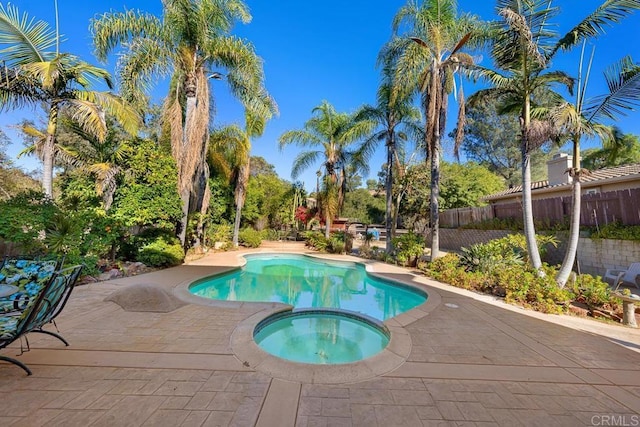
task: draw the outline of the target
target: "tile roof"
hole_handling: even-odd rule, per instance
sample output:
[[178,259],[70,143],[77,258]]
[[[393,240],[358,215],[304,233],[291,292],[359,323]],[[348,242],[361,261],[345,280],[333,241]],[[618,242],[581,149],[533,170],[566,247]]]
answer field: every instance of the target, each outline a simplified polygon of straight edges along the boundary
[[[640,163],[634,164],[606,168],[590,171],[589,175],[583,175],[581,182],[588,183],[636,175],[640,178]],[[491,199],[512,194],[522,193],[522,185],[517,185],[503,191],[485,197],[484,199]],[[571,184],[558,184],[550,187],[548,181],[546,180],[540,181],[532,182],[532,191],[551,187],[558,188],[565,186],[569,187]]]

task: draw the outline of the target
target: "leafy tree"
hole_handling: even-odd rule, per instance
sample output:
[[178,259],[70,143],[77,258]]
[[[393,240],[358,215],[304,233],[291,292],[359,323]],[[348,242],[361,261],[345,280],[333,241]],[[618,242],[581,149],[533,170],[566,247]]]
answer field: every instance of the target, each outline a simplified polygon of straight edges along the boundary
[[[420,4],[414,0],[410,1],[397,12],[393,22],[393,29],[396,36],[383,50],[382,56],[391,59],[394,63],[397,92],[408,90],[419,93],[426,123],[424,142],[430,161],[431,177],[431,260],[439,258],[439,241],[438,237],[439,221],[438,193],[440,182],[440,158],[441,142],[446,126],[449,95],[453,92],[455,75],[473,63],[472,57],[460,50],[467,44],[471,46],[476,42],[482,40],[482,24],[476,17],[469,15],[458,15],[455,0],[425,0]],[[459,87],[459,123],[464,119],[464,96]],[[461,141],[461,134],[456,137],[456,147]],[[464,129],[461,123],[459,129]]]
[[[229,34],[236,21],[247,23],[252,19],[248,8],[242,0],[165,0],[163,4],[163,14],[161,18],[137,11],[107,13],[92,21],[96,52],[101,60],[105,60],[118,44],[127,49],[119,58],[119,71],[124,96],[142,108],[146,105],[144,94],[157,74],[171,74],[171,88],[166,103],[164,121],[169,127],[172,151],[178,165],[178,189],[182,202],[182,216],[179,236],[181,243],[185,245],[188,214],[194,212],[206,213],[209,196],[208,182],[209,172],[206,160],[209,140],[208,134],[211,95],[208,83],[209,78],[221,78],[223,74],[209,70],[220,66],[226,70],[225,78],[233,95],[237,97],[251,114],[267,118],[278,112],[276,105],[264,88],[262,63],[250,43]],[[196,236],[198,242],[204,236]]]
[[625,134],[618,128],[614,127],[609,133],[611,134],[603,140],[603,147],[584,150],[582,158],[582,165],[585,169],[592,170],[618,166],[629,164],[640,163],[640,137],[637,135]]
[[6,155],[5,148],[10,143],[9,139],[4,132],[0,129],[0,200],[8,199],[22,192],[29,190],[36,190],[41,185],[34,179],[15,166],[10,158]]
[[[461,147],[467,159],[475,161],[485,166],[495,173],[503,177],[508,185],[514,186],[522,182],[520,143],[518,136],[519,132],[519,125],[517,116],[512,114],[499,114],[497,101],[491,99],[485,102],[471,102],[467,104],[464,138]],[[538,181],[546,179],[547,170],[546,163],[550,155],[548,150],[542,149],[531,152],[532,181]]]
[[134,144],[135,152],[127,158],[124,165],[130,172],[127,176],[115,195],[112,216],[127,227],[141,227],[150,226],[172,230],[181,217],[180,199],[177,192],[175,163],[169,154],[162,151],[154,142],[147,140],[139,140]]
[[640,0],[607,0],[560,39],[552,29],[551,19],[559,12],[550,0],[498,0],[497,7],[501,20],[497,22],[492,50],[492,57],[495,63],[496,71],[478,68],[481,74],[490,81],[493,87],[479,92],[474,96],[483,100],[496,99],[502,104],[501,112],[518,112],[520,120],[520,143],[522,168],[523,208],[524,231],[531,265],[542,274],[542,265],[535,235],[531,194],[531,153],[545,141],[549,140],[555,131],[550,122],[532,122],[532,115],[536,109],[536,95],[546,94],[545,99],[553,98],[550,88],[550,84],[559,84],[573,90],[574,79],[560,71],[549,71],[549,65],[559,51],[568,50],[589,37],[594,37],[604,32],[604,27],[618,22],[640,6]]
[[277,229],[286,224],[290,223],[291,212],[290,209],[292,199],[291,184],[275,175],[258,175],[249,179],[245,204],[242,213],[242,220],[254,226],[257,230],[261,230],[267,227]]
[[[0,4],[0,44],[5,46],[1,53],[6,65],[3,70],[0,88],[0,111],[30,105],[42,105],[48,117],[46,133],[42,140],[43,180],[42,184],[44,192],[51,198],[53,194],[53,169],[59,113],[64,109],[74,116],[80,127],[100,140],[104,140],[107,130],[103,112],[118,118],[129,132],[136,133],[140,117],[118,97],[110,93],[91,90],[91,83],[95,80],[103,81],[111,90],[112,86],[111,78],[106,70],[93,66],[73,55],[59,52],[57,29],[53,31],[46,22],[30,20],[26,14],[21,16],[17,8],[7,4],[6,9]],[[55,51],[49,50],[55,46]]]
[[472,162],[463,164],[443,162],[441,189],[440,194],[442,198],[442,208],[447,209],[482,206],[486,204],[481,198],[495,193],[504,189],[504,180],[500,177],[490,171],[485,167]]
[[345,204],[342,214],[349,219],[367,224],[378,224],[383,222],[385,215],[385,204],[382,198],[371,195],[370,191],[366,189],[360,188],[348,193],[345,198]]

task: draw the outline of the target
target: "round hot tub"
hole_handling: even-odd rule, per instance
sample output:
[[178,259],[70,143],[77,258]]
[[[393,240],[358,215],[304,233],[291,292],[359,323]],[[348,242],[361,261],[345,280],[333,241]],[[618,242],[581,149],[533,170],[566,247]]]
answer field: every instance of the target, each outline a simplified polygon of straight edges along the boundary
[[265,319],[256,326],[253,338],[260,348],[273,355],[291,361],[310,364],[340,364],[356,362],[372,356],[383,350],[389,342],[389,333],[382,323],[348,311],[310,309],[279,313]]

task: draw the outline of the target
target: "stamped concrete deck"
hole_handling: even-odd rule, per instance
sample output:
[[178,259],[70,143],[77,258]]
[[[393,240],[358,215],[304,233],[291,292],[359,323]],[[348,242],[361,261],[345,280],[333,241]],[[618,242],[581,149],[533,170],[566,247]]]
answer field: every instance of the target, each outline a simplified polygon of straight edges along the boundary
[[[0,362],[0,426],[51,426],[333,426],[530,425],[534,426],[637,425],[640,420],[640,331],[567,316],[547,316],[507,306],[496,300],[433,282],[409,270],[371,262],[369,268],[385,276],[422,287],[430,293],[432,305],[393,319],[391,324],[409,345],[405,360],[362,380],[338,373],[329,378],[318,375],[293,381],[287,364],[266,369],[264,364],[239,357],[234,342],[242,325],[283,307],[272,304],[232,303],[205,303],[184,293],[186,286],[193,280],[237,264],[239,252],[210,255],[188,265],[144,275],[77,287],[57,324],[72,346],[66,348],[56,339],[38,334],[30,334],[31,351],[18,357],[34,371],[30,378],[16,366]],[[118,289],[135,284],[154,285],[189,303],[170,312],[128,311],[104,299]],[[303,251],[300,246],[277,244],[265,250]],[[14,356],[20,349],[15,345],[1,353]]]

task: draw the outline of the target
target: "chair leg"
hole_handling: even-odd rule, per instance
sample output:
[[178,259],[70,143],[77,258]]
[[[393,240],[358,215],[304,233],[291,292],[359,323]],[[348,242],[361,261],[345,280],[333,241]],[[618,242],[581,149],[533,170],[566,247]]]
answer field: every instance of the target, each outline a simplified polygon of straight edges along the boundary
[[16,365],[23,369],[29,376],[33,374],[31,371],[26,365],[19,361],[15,359],[6,356],[0,355],[0,360],[6,361]]
[[35,329],[30,332],[37,332],[53,336],[57,338],[62,341],[65,345],[65,346],[69,346],[69,344],[61,335],[57,334],[57,333],[42,329]]

